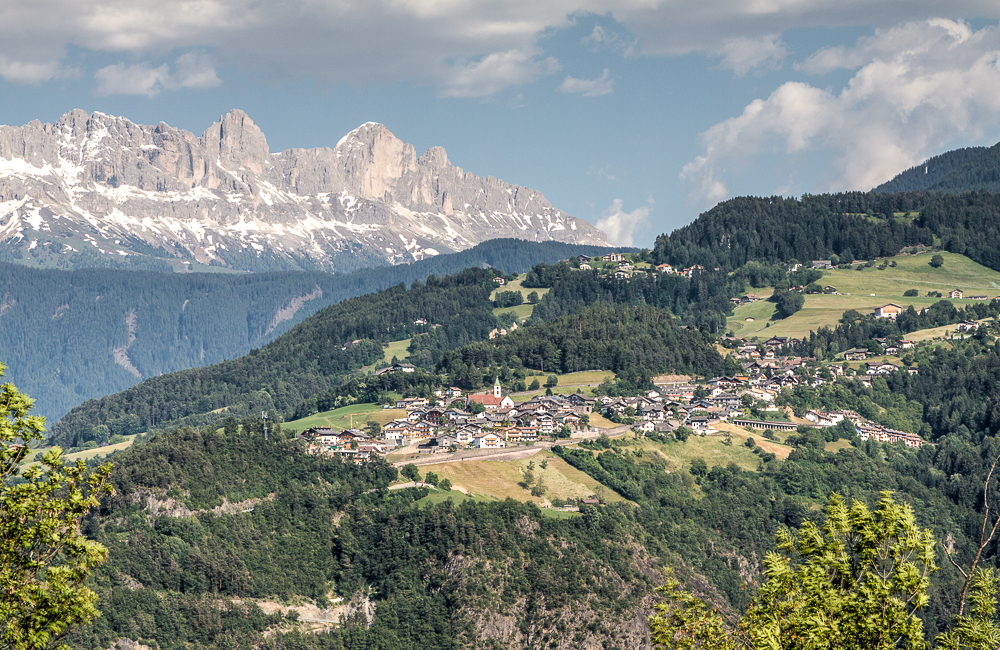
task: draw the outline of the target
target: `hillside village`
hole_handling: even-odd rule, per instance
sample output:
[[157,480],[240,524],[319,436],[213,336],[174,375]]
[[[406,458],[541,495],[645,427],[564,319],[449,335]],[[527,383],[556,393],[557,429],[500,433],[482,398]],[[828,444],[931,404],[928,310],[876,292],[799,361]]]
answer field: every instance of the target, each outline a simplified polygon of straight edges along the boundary
[[[591,413],[599,413],[621,428],[644,435],[677,437],[716,433],[719,423],[727,423],[753,431],[797,431],[800,427],[815,428],[832,427],[847,419],[861,441],[901,442],[910,447],[932,444],[916,434],[886,427],[849,410],[826,411],[810,410],[796,422],[789,418],[785,407],[776,406],[782,391],[798,388],[814,389],[836,381],[858,381],[870,387],[874,378],[896,372],[918,373],[918,368],[880,359],[868,360],[872,353],[868,348],[846,350],[843,364],[817,364],[814,359],[784,354],[785,350],[801,342],[793,337],[774,337],[760,344],[728,336],[725,340],[745,374],[713,377],[699,382],[661,384],[641,395],[625,397],[541,394],[516,403],[497,380],[491,393],[467,393],[456,387],[436,390],[434,397],[402,397],[383,407],[405,409],[406,417],[393,420],[375,430],[312,427],[301,433],[313,453],[336,454],[359,463],[405,447],[419,454],[447,454],[465,449],[498,450],[600,431],[589,426]],[[915,348],[915,341],[876,339],[884,355],[899,356]],[[414,372],[413,365],[397,362],[384,370],[391,372]],[[853,361],[865,361],[861,366],[851,366]]]

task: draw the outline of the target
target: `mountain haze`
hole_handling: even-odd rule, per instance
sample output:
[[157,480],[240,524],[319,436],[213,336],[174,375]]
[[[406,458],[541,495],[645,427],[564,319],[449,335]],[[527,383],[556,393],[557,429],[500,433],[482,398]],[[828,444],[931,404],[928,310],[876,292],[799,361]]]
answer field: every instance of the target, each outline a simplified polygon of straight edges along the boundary
[[539,243],[508,239],[490,241],[458,253],[441,255],[409,264],[360,270],[346,275],[315,272],[282,272],[249,274],[193,273],[173,274],[111,269],[45,270],[0,263],[0,361],[7,366],[7,378],[36,398],[36,413],[47,417],[51,425],[72,407],[84,401],[126,389],[144,379],[179,370],[207,365],[239,357],[281,335],[295,324],[323,308],[348,298],[435,276],[449,275],[469,267],[491,267],[512,273],[523,272],[540,262],[549,262],[579,254],[598,254],[605,249],[550,242]]
[[297,269],[341,271],[408,261],[468,248],[489,239],[502,238],[607,245],[603,232],[554,208],[539,192],[490,177],[482,178],[451,165],[443,148],[433,147],[418,157],[413,146],[396,138],[384,125],[369,122],[348,133],[333,148],[295,149],[271,154],[264,134],[243,111],[231,110],[199,136],[163,123],[153,126],[137,125],[125,118],[74,109],[52,125],[36,121],[21,127],[0,126],[0,249],[6,261],[58,267],[108,266],[158,268],[177,260],[252,271]]

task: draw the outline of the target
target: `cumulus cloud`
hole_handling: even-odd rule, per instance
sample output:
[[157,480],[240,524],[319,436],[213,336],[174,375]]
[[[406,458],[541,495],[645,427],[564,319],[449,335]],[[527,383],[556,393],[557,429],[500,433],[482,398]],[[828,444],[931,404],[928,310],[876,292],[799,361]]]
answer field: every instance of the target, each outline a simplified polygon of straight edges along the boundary
[[781,40],[779,34],[771,34],[756,38],[737,38],[726,41],[717,53],[722,57],[721,67],[729,69],[742,76],[751,71],[768,68],[774,69],[779,68],[788,53]]
[[607,95],[612,93],[614,80],[609,77],[609,70],[605,69],[600,77],[593,79],[579,79],[571,76],[567,76],[559,87],[561,92],[580,94],[586,97],[593,97]]
[[0,77],[10,82],[34,84],[74,75],[75,71],[65,69],[56,61],[38,63],[9,59],[5,56],[0,55]]
[[217,86],[221,83],[211,62],[207,56],[201,53],[190,52],[180,56],[174,64],[174,71],[166,64],[154,68],[145,62],[127,66],[122,63],[107,66],[94,73],[98,83],[95,93],[102,96],[116,94],[155,96],[165,89],[170,90],[185,88],[208,88]]
[[595,226],[607,234],[609,243],[621,246],[632,246],[636,232],[648,223],[648,218],[655,201],[650,197],[645,205],[637,208],[630,212],[624,212],[623,207],[623,200],[615,199],[610,207],[604,211]]
[[766,98],[753,101],[740,114],[715,125],[701,135],[704,153],[685,166],[680,176],[691,185],[691,199],[707,206],[729,195],[726,183],[730,171],[753,157],[774,152],[792,158],[814,152],[832,153],[833,171],[812,191],[867,190],[931,155],[957,137],[975,138],[1000,122],[1000,30],[993,26],[974,31],[960,21],[937,20],[909,23],[859,40],[854,47],[823,50],[808,59],[801,68],[820,73],[840,68],[857,70],[842,90],[819,88],[803,82],[786,82]]
[[[79,50],[126,54],[138,61],[176,50],[209,49],[220,64],[238,66],[253,75],[279,80],[308,77],[327,83],[363,84],[404,79],[439,85],[447,95],[478,97],[539,78],[553,67],[544,53],[538,53],[546,35],[579,21],[583,16],[598,16],[620,29],[596,25],[586,43],[593,47],[609,47],[630,54],[671,55],[698,52],[721,57],[722,65],[740,74],[782,62],[785,49],[775,35],[792,28],[868,24],[886,28],[903,21],[970,16],[1000,19],[1000,4],[993,0],[953,0],[947,4],[929,0],[769,0],[751,3],[740,0],[512,0],[501,2],[474,0],[392,0],[380,3],[358,0],[261,2],[257,0],[34,0],[30,2],[7,2],[0,23],[0,56],[13,63],[0,73],[10,80],[36,82],[54,78],[55,71],[79,65],[67,53]],[[131,71],[131,75],[147,80],[155,67]]]
[[543,76],[555,73],[560,67],[557,60],[551,57],[542,58],[538,56],[539,51],[534,49],[529,51],[513,50],[488,55],[475,62],[457,64],[449,67],[443,74],[445,86],[442,95],[452,97],[484,97],[492,95],[508,87],[533,81]]

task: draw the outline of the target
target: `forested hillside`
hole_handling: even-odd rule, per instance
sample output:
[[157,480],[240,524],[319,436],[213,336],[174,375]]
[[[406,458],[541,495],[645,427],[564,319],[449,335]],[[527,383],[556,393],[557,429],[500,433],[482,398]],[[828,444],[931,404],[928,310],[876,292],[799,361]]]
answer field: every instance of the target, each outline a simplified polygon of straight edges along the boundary
[[122,390],[146,378],[236,358],[272,340],[320,309],[345,299],[435,275],[449,275],[469,267],[492,267],[512,273],[523,272],[535,264],[580,254],[596,254],[604,249],[553,242],[537,243],[507,239],[487,242],[465,251],[404,265],[371,269],[340,275],[298,272],[255,274],[180,274],[111,270],[47,271],[0,263],[0,354],[10,369],[10,379],[36,399],[37,411],[53,423],[76,404]]
[[[943,179],[951,180],[951,172],[980,156],[986,151],[987,147],[968,147],[954,150],[929,158],[925,162],[903,171],[890,180],[874,188],[873,192],[888,193],[927,191],[932,189]],[[987,188],[968,187],[967,190]]]
[[838,194],[804,195],[801,199],[742,197],[720,203],[689,225],[658,237],[653,252],[653,260],[683,267],[697,263],[709,268],[719,267],[732,271],[750,262],[780,262],[830,259],[834,254],[842,262],[895,255],[907,246],[934,246],[936,237],[946,250],[964,254],[989,268],[1000,269],[1000,253],[993,244],[1000,235],[1000,194],[978,191],[962,194],[912,192],[893,194],[851,192]]
[[[416,280],[409,290],[402,285],[338,303],[310,317],[277,340],[242,357],[206,367],[181,371],[153,378],[120,393],[87,402],[68,413],[53,429],[52,441],[71,447],[88,440],[104,441],[118,430],[121,418],[138,418],[138,428],[157,427],[172,421],[225,408],[228,415],[243,417],[263,411],[287,412],[303,399],[321,392],[348,373],[383,359],[383,342],[404,339],[427,329],[441,329],[457,342],[465,343],[484,339],[496,325],[489,296],[494,286],[492,270],[468,269],[458,274],[438,279],[429,276],[425,285]],[[428,319],[429,325],[414,325],[417,319]]]
[[[627,513],[593,508],[570,521],[543,516],[537,507],[512,501],[419,507],[414,504],[427,490],[385,491],[396,470],[381,462],[358,466],[325,456],[306,454],[301,442],[288,440],[277,430],[266,441],[258,423],[233,421],[220,431],[183,429],[161,435],[116,457],[113,479],[118,492],[84,523],[86,533],[109,547],[109,558],[94,581],[103,615],[71,639],[73,647],[106,648],[120,638],[132,638],[168,650],[184,648],[359,649],[408,650],[412,648],[547,647],[558,638],[622,649],[640,646],[649,638],[645,622],[657,576],[651,559],[639,546],[644,535]],[[347,617],[347,625],[322,634],[301,634],[279,615],[265,615],[257,602],[308,598],[326,607],[335,595],[358,604],[370,599],[376,605],[370,625],[363,613]]]

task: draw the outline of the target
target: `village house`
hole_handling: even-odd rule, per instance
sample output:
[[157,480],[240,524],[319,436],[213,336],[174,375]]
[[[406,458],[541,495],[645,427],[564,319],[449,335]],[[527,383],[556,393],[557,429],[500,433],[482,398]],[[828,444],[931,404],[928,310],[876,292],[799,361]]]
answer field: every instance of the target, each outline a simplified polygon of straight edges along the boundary
[[661,273],[665,273],[672,274],[674,271],[673,267],[669,264],[663,263],[665,264],[660,264],[656,266],[657,271]]
[[949,292],[949,297],[952,299],[963,299],[963,292],[958,289],[954,289]]
[[878,307],[874,311],[874,316],[877,318],[885,318],[890,320],[894,320],[903,312],[903,308],[901,306],[894,303],[889,303]]
[[471,446],[478,449],[497,449],[506,447],[506,441],[497,434],[492,432],[489,432],[474,438],[471,443]]
[[588,262],[581,262],[579,265],[579,269],[582,270],[586,271],[588,270],[592,270],[592,265]]
[[854,348],[848,350],[844,352],[844,359],[848,361],[857,360],[866,360],[869,352],[866,348]]
[[624,255],[614,252],[602,256],[602,262],[620,262],[625,260]]

